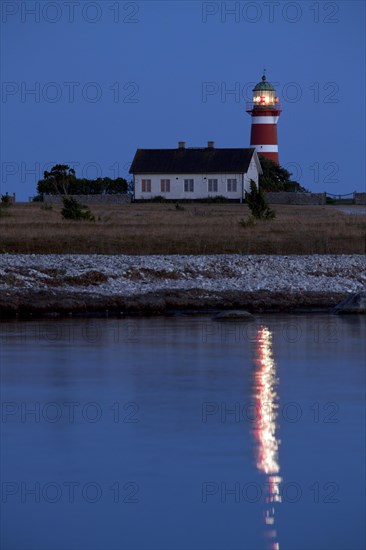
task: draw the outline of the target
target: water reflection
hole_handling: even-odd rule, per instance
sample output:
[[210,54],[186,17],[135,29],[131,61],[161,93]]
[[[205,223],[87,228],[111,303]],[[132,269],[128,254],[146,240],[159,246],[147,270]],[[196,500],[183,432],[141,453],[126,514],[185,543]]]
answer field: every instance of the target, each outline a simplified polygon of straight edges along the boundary
[[256,450],[256,465],[258,469],[265,477],[264,485],[265,495],[265,507],[264,511],[265,535],[270,541],[269,549],[274,550],[279,549],[278,535],[275,526],[275,504],[281,502],[280,485],[282,478],[280,477],[279,448],[280,441],[276,433],[277,423],[278,396],[277,391],[278,379],[276,375],[276,365],[272,353],[272,333],[266,326],[261,326],[258,330],[256,340],[255,357],[256,369],[253,376],[253,395],[256,406],[256,415],[253,428],[253,432],[257,441]]

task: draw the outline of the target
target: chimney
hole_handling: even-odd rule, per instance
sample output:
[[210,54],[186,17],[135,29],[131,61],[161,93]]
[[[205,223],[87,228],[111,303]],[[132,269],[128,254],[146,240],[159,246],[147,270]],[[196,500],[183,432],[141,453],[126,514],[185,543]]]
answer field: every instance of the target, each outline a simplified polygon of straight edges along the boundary
[[179,141],[178,144],[179,149],[185,149],[185,141]]
[[215,142],[213,141],[208,141],[208,148],[214,148],[215,144]]

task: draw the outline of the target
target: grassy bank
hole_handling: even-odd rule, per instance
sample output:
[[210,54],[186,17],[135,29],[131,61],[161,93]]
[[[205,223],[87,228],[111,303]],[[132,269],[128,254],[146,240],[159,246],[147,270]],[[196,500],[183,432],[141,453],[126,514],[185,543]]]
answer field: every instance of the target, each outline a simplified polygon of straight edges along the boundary
[[55,206],[50,210],[38,203],[20,203],[2,211],[0,218],[0,253],[87,253],[110,254],[220,254],[229,253],[254,254],[365,254],[366,230],[365,216],[344,214],[332,206],[274,206],[277,216],[275,220],[259,222],[250,228],[241,226],[240,221],[249,217],[248,206],[236,204],[184,204],[181,210],[177,210],[174,204],[133,204],[110,206],[91,206],[96,222],[73,222],[62,220],[59,207]]

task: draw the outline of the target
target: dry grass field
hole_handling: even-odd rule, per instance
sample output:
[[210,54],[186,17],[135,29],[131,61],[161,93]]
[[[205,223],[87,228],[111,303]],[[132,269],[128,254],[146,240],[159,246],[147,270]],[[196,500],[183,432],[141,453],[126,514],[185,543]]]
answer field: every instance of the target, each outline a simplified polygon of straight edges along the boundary
[[144,254],[223,254],[227,253],[250,254],[360,254],[366,253],[366,215],[346,215],[332,206],[274,206],[277,216],[274,220],[257,222],[253,227],[242,227],[239,221],[249,217],[248,207],[240,204],[183,204],[184,210],[177,210],[174,204],[166,203],[161,204],[151,203],[90,207],[96,218],[96,222],[72,222],[61,219],[60,206],[54,206],[50,211],[39,203],[19,203],[11,207],[0,209],[0,253],[49,253]]

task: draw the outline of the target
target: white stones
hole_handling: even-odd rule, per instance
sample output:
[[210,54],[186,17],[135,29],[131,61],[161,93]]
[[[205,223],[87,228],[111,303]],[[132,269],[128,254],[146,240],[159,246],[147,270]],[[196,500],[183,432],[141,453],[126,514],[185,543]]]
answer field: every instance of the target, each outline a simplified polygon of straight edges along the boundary
[[[70,293],[77,292],[96,293],[106,295],[126,295],[139,294],[161,290],[200,289],[204,292],[232,290],[249,291],[257,290],[276,291],[356,292],[365,288],[366,276],[366,256],[355,255],[270,256],[262,255],[243,256],[239,255],[179,256],[125,256],[81,255],[13,255],[5,254],[0,256],[0,289],[20,288],[53,288],[54,284]],[[80,281],[70,281],[70,277],[82,277],[91,272],[98,272],[108,277],[108,281],[100,283],[90,284]]]

